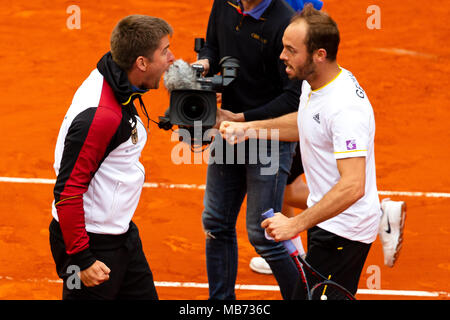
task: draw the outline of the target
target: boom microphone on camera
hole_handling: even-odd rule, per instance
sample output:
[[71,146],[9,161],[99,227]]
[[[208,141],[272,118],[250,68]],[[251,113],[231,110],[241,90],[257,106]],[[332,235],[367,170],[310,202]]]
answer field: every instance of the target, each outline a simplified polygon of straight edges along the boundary
[[[219,64],[222,74],[209,77],[203,77],[204,67],[199,64],[190,65],[181,59],[175,61],[169,68],[164,76],[164,84],[170,94],[170,105],[164,116],[160,117],[159,127],[166,130],[170,130],[174,124],[181,128],[186,129],[190,132],[194,132],[194,129],[200,129],[200,132],[204,132],[214,126],[216,122],[217,105],[216,98],[216,93],[224,90],[238,75],[239,63],[238,59],[231,57],[223,57]],[[195,42],[195,51],[198,53],[204,42],[202,38],[197,38]],[[192,138],[191,145],[199,145],[204,146],[211,142],[205,141],[198,141],[198,138]]]
[[173,90],[180,89],[200,89],[201,85],[197,81],[197,75],[194,69],[186,62],[181,59],[178,59],[172,64],[164,75],[164,84],[166,88],[170,94]]
[[172,64],[164,76],[164,85],[170,93],[170,106],[168,112],[168,117],[171,124],[174,125],[192,127],[195,123],[200,121],[203,127],[214,127],[216,120],[216,95],[215,91],[208,89],[203,89],[198,77],[198,72],[199,68],[194,68],[184,61],[180,59]]

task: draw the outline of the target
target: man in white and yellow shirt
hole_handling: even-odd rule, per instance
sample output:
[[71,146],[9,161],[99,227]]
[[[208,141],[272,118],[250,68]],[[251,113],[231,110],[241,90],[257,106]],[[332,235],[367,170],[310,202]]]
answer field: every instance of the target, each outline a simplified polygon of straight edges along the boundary
[[[364,91],[351,73],[338,65],[336,58],[340,39],[337,25],[326,13],[315,10],[312,6],[306,6],[300,14],[294,17],[284,33],[283,40],[284,49],[280,57],[286,65],[286,72],[289,77],[303,80],[301,97],[298,111],[275,119],[242,123],[223,122],[221,126],[221,133],[229,142],[238,143],[246,139],[246,133],[249,129],[258,133],[264,130],[270,135],[276,127],[280,140],[295,141],[299,140],[305,174],[310,192],[307,203],[309,207],[296,217],[289,218],[280,213],[262,222],[261,226],[277,241],[287,240],[308,229],[308,247],[306,260],[324,274],[344,286],[352,293],[356,293],[361,272],[372,242],[376,239],[380,222],[381,212],[376,183],[374,148],[375,125],[373,109]],[[305,298],[303,291],[298,290],[294,298]]]
[[303,82],[298,117],[298,124],[300,141],[306,178],[310,192],[307,203],[309,208],[319,203],[324,197],[341,179],[342,170],[348,169],[355,180],[354,189],[354,197],[361,196],[358,200],[338,214],[316,225],[321,228],[345,238],[366,243],[370,243],[374,241],[377,235],[380,213],[380,207],[376,183],[374,148],[375,122],[371,104],[351,73],[340,67],[336,77],[325,85],[314,90],[306,81]]

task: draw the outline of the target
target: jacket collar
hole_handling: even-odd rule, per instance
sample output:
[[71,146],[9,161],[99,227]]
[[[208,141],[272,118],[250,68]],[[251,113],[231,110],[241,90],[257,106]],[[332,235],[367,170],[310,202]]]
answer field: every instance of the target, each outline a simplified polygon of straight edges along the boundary
[[241,0],[237,0],[237,2],[242,12],[239,12],[244,15],[248,15],[252,17],[256,20],[259,20],[265,11],[269,6],[271,4],[272,0],[263,0],[255,7],[252,10],[248,11],[243,11],[242,1]]
[[113,61],[112,56],[110,51],[101,58],[97,64],[97,68],[111,87],[114,93],[116,98],[120,104],[125,105],[132,103],[134,99],[139,97],[148,91],[138,88],[134,86],[129,82],[127,74]]

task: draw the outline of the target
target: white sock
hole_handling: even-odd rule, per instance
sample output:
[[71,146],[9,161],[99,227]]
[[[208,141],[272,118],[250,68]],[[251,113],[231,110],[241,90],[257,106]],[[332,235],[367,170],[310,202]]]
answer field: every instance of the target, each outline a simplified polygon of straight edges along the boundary
[[294,244],[299,253],[300,256],[304,256],[306,254],[302,244],[302,241],[300,235],[297,235],[297,236],[291,239],[291,240]]

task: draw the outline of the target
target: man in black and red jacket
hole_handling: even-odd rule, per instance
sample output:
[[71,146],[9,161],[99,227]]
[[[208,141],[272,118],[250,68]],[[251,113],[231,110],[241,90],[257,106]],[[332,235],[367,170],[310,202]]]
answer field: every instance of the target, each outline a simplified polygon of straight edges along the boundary
[[[63,299],[109,299],[126,298],[158,299],[151,271],[144,254],[137,227],[131,220],[138,203],[145,178],[145,170],[139,159],[147,138],[146,128],[139,117],[134,104],[136,97],[143,106],[141,96],[150,89],[158,88],[161,76],[175,59],[169,48],[169,38],[172,34],[172,28],[162,19],[140,15],[132,15],[121,20],[111,34],[111,51],[104,55],[89,76],[77,90],[60,129],[55,151],[55,171],[57,176],[52,207],[53,220],[50,225],[50,244],[58,275],[64,280]],[[80,286],[67,285],[73,270],[79,270]]]

